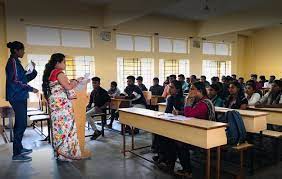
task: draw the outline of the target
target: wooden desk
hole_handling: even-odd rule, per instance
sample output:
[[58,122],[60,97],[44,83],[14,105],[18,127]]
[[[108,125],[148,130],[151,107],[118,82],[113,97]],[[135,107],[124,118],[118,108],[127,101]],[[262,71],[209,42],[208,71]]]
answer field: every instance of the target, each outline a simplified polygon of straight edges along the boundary
[[[266,120],[267,120],[268,113],[264,112],[253,111],[247,110],[235,110],[238,111],[241,115],[247,132],[256,133],[260,132],[267,129],[267,124]],[[226,113],[227,111],[234,110],[232,109],[224,108],[220,107],[215,107],[215,111],[218,113]],[[164,112],[166,107],[166,103],[159,103],[159,111],[160,111]]]
[[263,112],[267,112],[269,115],[267,117],[267,124],[270,124],[282,126],[282,108],[256,108],[253,106],[249,106],[250,111],[251,110]]
[[[238,110],[236,109],[241,115],[247,132],[256,133],[258,133],[262,131],[267,129],[267,125],[266,121],[268,114],[269,113],[261,112],[246,110]],[[228,111],[235,110],[233,109],[226,108],[220,107],[215,107],[215,111],[218,113],[225,113]]]
[[[120,122],[122,125],[122,129],[124,132],[125,125],[127,125],[142,129],[149,132],[160,135],[179,141],[205,149],[206,149],[207,153],[206,172],[206,178],[210,178],[210,149],[217,147],[217,178],[219,178],[220,164],[220,146],[227,144],[227,140],[225,130],[227,125],[224,123],[210,121],[192,118],[187,118],[183,116],[168,117],[162,112],[154,111],[145,109],[135,108],[127,108],[125,109],[119,109],[120,118]],[[125,136],[123,132],[123,153],[127,152],[131,152],[136,149],[134,147],[134,135],[132,135],[132,144],[131,151],[126,150],[125,145]]]
[[132,105],[132,100],[125,99],[121,99],[111,98],[110,108],[113,109],[117,110],[121,107],[131,107]]
[[4,99],[0,99],[0,114],[2,118],[6,118],[7,117],[9,118],[9,122],[10,136],[10,142],[14,141],[13,140],[13,119],[14,113],[12,108],[9,102],[5,101]]

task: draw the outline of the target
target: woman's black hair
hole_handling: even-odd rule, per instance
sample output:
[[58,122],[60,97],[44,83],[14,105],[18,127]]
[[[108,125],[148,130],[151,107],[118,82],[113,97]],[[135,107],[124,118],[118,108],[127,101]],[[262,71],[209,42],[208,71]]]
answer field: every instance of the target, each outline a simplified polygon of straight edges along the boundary
[[117,82],[116,81],[112,81],[111,84],[112,85],[116,87],[117,87]]
[[178,91],[178,95],[184,96],[183,95],[182,85],[181,82],[176,80],[172,80],[171,82],[175,87]]
[[10,53],[13,54],[15,54],[15,50],[19,50],[24,49],[24,44],[18,41],[13,41],[15,42],[11,42],[7,43],[7,48],[11,49],[10,50]]
[[192,86],[195,86],[197,90],[199,90],[202,94],[202,95],[206,97],[207,95],[206,87],[204,83],[202,82],[196,82],[192,84],[194,85]]
[[53,70],[54,70],[57,63],[61,63],[64,60],[65,56],[65,55],[60,53],[56,53],[52,55],[49,61],[45,66],[45,69],[43,74],[43,78],[42,81],[43,79],[42,87],[43,93],[46,99],[48,99],[49,94],[50,90],[49,85],[49,78],[52,71]]
[[238,81],[233,81],[228,85],[232,85],[231,84],[235,86],[238,90],[238,96],[243,96],[244,94],[244,90],[241,85]]

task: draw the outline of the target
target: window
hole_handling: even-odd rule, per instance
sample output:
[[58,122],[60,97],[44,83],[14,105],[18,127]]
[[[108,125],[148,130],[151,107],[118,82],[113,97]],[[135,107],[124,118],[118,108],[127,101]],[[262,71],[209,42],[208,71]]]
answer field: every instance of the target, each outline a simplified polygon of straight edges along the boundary
[[174,39],[164,38],[159,38],[159,52],[176,53],[187,53],[187,42],[189,41],[185,40]]
[[203,54],[210,55],[218,55],[231,56],[231,44],[225,43],[206,42],[203,42]]
[[118,87],[122,90],[127,86],[127,76],[131,75],[136,77],[141,76],[143,77],[143,82],[148,89],[151,86],[153,77],[154,77],[154,60],[150,58],[128,58],[118,57],[117,60],[117,74],[118,80],[117,78],[118,83]]
[[55,46],[75,47],[84,48],[91,48],[92,41],[90,40],[92,39],[90,30],[79,30],[67,29],[55,28],[36,26],[26,26],[27,39],[27,43],[31,45]]
[[91,36],[90,31],[74,30],[63,30],[61,31],[62,41],[62,46],[69,47],[74,47],[89,48],[91,47],[91,43],[90,45],[91,39],[90,41]]
[[117,34],[116,37],[116,49],[121,50],[134,51],[138,51],[151,52],[152,50],[152,39],[151,37],[139,36],[129,35]]
[[26,27],[27,37],[27,43],[33,45],[38,45],[55,46],[60,46],[60,33],[59,29],[53,28],[42,27],[32,26],[28,26]]
[[178,60],[172,59],[170,60],[160,59],[159,64],[159,74],[160,84],[162,84],[166,79],[166,77],[173,74],[176,75],[182,74],[186,76],[189,76],[190,74],[189,60],[187,59],[182,59]]
[[[28,62],[29,62],[33,61],[36,65],[36,69],[38,73],[35,79],[28,84],[35,88],[39,90],[40,91],[42,91],[42,80],[43,74],[45,67],[45,66],[48,62],[50,58],[50,55],[42,55],[28,54],[27,56]],[[34,93],[30,93],[30,98],[28,99],[32,102],[34,102],[38,101],[38,97]]]
[[[95,60],[93,56],[75,56],[74,59],[67,59],[66,64],[66,73],[69,79],[75,79],[81,77],[82,77],[87,73],[89,73],[91,78],[95,76]],[[92,86],[90,82],[87,86],[87,91],[88,93],[92,91]]]
[[212,77],[216,76],[220,78],[220,77],[228,75],[231,75],[231,61],[219,61],[207,60],[203,60],[203,64],[202,68],[203,74],[204,75],[206,76],[208,81],[210,81]]

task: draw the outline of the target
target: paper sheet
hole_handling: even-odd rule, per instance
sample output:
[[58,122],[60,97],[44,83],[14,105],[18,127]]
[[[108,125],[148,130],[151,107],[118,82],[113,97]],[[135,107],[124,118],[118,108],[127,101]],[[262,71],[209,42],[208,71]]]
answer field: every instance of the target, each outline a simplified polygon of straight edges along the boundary
[[26,72],[27,70],[26,75],[27,75],[32,73],[34,69],[34,66],[32,64],[32,60],[26,67]]
[[159,116],[165,119],[172,120],[177,120],[184,121],[182,120],[186,120],[190,119],[186,117],[181,115],[174,115],[170,113],[162,113],[164,114],[160,114]]
[[75,89],[77,90],[75,91],[79,91],[83,90],[89,81],[90,77],[90,73],[86,73],[83,78],[84,79],[80,81]]

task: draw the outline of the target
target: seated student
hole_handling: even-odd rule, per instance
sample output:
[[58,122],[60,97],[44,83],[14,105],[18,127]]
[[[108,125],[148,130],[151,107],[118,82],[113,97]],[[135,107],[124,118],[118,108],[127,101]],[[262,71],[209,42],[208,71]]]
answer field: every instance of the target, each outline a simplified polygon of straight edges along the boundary
[[186,80],[187,85],[188,83],[188,88],[191,80],[190,77],[187,77]]
[[142,90],[140,91],[148,91],[148,90],[144,84],[143,83],[143,77],[141,76],[139,76],[136,78],[138,87]]
[[119,96],[121,92],[120,91],[118,87],[117,86],[117,82],[113,81],[112,80],[110,87],[110,89],[108,91],[109,96],[113,98],[116,96]]
[[252,74],[251,76],[251,80],[253,80],[256,84],[256,89],[258,90],[262,88],[263,87],[262,84],[257,81],[257,75],[256,74]]
[[[182,85],[179,81],[175,80],[172,80],[169,85],[169,90],[171,95],[167,98],[166,107],[165,113],[171,113],[175,109],[179,111],[183,111],[184,103],[184,98],[182,89]],[[165,164],[170,164],[172,163],[167,161],[174,161],[174,158],[171,159],[169,153],[170,151],[174,151],[175,145],[174,141],[165,137],[157,135],[156,134],[154,138],[155,145],[157,148],[158,155],[153,157],[153,160],[160,164],[162,163]],[[174,168],[174,162],[172,167]]]
[[213,102],[214,106],[221,107],[225,106],[224,105],[224,102],[220,96],[218,94],[220,90],[220,88],[218,84],[212,84],[208,87],[207,88],[207,95],[209,99]]
[[149,91],[151,91],[152,95],[161,96],[163,94],[164,88],[163,86],[159,85],[159,80],[156,76],[153,80],[153,86],[150,87]]
[[245,89],[246,84],[244,82],[244,78],[242,77],[241,76],[238,80],[238,81],[240,84],[242,89]]
[[260,79],[259,82],[262,88],[263,86],[264,88],[264,85],[267,81],[265,76],[263,75],[262,75],[258,78]]
[[[162,95],[162,97],[167,98],[169,95],[169,85],[167,85],[166,87],[165,85],[164,91]],[[169,78],[169,83],[171,83],[171,81],[176,80],[176,75],[170,75]]]
[[265,107],[270,108],[281,108],[282,106],[282,82],[279,80],[275,80],[272,84],[272,85],[269,92],[265,94],[255,106],[256,107],[261,108]]
[[[100,113],[104,112],[106,108],[109,104],[110,100],[111,100],[109,95],[108,95],[107,91],[100,86],[100,78],[98,77],[93,77],[92,80],[93,90],[91,93],[89,103],[87,106],[86,118],[90,125],[94,131],[94,133],[92,137],[91,136],[91,140],[95,140],[96,139],[101,135],[101,131],[98,130],[95,124],[94,118],[91,117],[96,113]],[[92,107],[92,105],[94,102],[94,107]]]
[[228,89],[230,94],[227,98],[224,105],[226,108],[237,109],[247,109],[248,101],[245,96],[243,90],[238,82],[234,81],[236,82],[231,82]]
[[189,89],[188,84],[187,82],[186,84],[185,77],[183,74],[179,74],[181,75],[178,75],[178,81],[180,81],[182,85],[182,89],[184,93],[188,92]]
[[231,76],[233,79],[233,81],[237,81],[237,75],[236,74],[232,74]]
[[[207,94],[206,87],[204,83],[200,82],[197,82],[193,84],[186,99],[186,103],[184,108],[184,115],[187,117],[191,117],[215,121],[215,111],[214,106],[211,100],[208,99]],[[170,155],[175,155],[174,151],[176,153],[179,159],[180,163],[182,167],[182,170],[177,171],[176,174],[183,176],[185,176],[192,177],[192,173],[190,161],[190,153],[189,151],[191,147],[188,145],[184,143],[180,142],[176,142],[176,146],[177,146],[176,150],[171,152]],[[182,114],[183,112],[174,109],[173,114],[176,114],[174,115]],[[174,164],[177,158],[177,157],[174,157]]]
[[248,81],[247,81],[245,89],[245,97],[246,97],[248,101],[248,105],[251,106],[253,106],[260,100],[261,96],[257,91],[256,89],[256,85],[254,81],[250,80]]
[[228,90],[231,78],[231,77],[222,76],[222,84],[221,91],[220,91],[219,95],[223,100],[227,100],[225,99],[229,96],[229,92]]
[[265,82],[264,85],[265,88],[271,88],[272,83],[273,83],[276,78],[274,75],[271,75],[268,82]]
[[120,96],[116,96],[115,98],[120,99],[128,99],[132,100],[132,103],[133,107],[142,108],[146,109],[146,101],[142,91],[141,90],[136,84],[135,86],[135,77],[133,76],[128,76],[127,79],[127,86],[124,90],[124,91]]
[[210,84],[207,80],[206,82],[206,76],[202,75],[200,78],[200,82],[203,82],[204,83],[207,88]]
[[[113,98],[120,95],[121,92],[120,91],[118,87],[117,88],[117,84],[114,80],[113,82],[112,80],[110,88],[108,91],[109,96],[112,98]],[[115,109],[111,109],[111,113],[110,122],[107,126],[109,127],[107,128],[112,128],[113,121],[118,118],[118,116]]]

